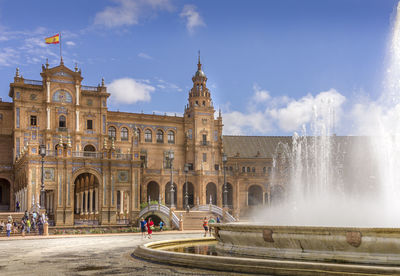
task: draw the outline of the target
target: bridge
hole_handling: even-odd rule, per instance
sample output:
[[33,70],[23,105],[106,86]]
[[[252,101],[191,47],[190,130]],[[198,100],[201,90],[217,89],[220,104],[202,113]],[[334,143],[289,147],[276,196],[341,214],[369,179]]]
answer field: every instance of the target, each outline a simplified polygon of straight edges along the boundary
[[202,229],[200,220],[205,217],[214,216],[219,216],[223,222],[233,222],[237,220],[234,217],[222,208],[212,204],[195,206],[188,211],[190,212],[182,211],[172,210],[168,207],[164,205],[160,204],[150,204],[141,210],[139,214],[139,218],[146,218],[152,216],[156,216],[160,218],[166,225],[172,228],[181,230],[186,229]]

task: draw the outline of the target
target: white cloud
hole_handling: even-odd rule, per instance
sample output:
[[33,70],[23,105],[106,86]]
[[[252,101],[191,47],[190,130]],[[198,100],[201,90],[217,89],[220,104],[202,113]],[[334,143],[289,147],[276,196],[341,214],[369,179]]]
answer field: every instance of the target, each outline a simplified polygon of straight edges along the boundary
[[171,10],[172,7],[169,0],[114,0],[116,5],[107,7],[102,11],[97,13],[94,20],[94,25],[102,25],[109,28],[125,26],[135,25],[139,23],[139,18],[145,16],[149,11],[166,10]]
[[256,133],[267,134],[272,129],[271,123],[263,112],[259,111],[246,114],[236,111],[223,114],[224,130],[223,128],[224,133],[228,134],[237,135],[250,135]]
[[252,135],[268,135],[272,131],[276,131],[293,132],[301,129],[304,124],[317,124],[323,121],[331,123],[331,127],[340,120],[342,112],[342,106],[346,98],[334,89],[331,89],[327,91],[321,92],[314,96],[309,94],[299,99],[291,99],[285,96],[271,97],[269,92],[260,88],[256,83],[253,87],[253,95],[249,98],[247,112],[231,111],[227,107],[228,112],[223,115],[224,125],[224,133],[237,135],[241,134]]
[[158,78],[156,78],[157,82],[158,82],[157,87],[163,90],[168,90],[168,92],[172,91],[176,91],[181,92],[184,90],[177,85],[173,83],[165,81],[165,80]]
[[145,53],[142,52],[138,54],[138,58],[139,57],[146,59],[152,60],[154,58],[149,55]]
[[66,44],[68,46],[72,46],[70,47],[76,46],[76,43],[72,41],[67,41]]
[[193,34],[195,29],[195,28],[199,27],[204,26],[206,25],[203,20],[203,19],[197,11],[197,7],[193,5],[185,5],[183,8],[182,12],[180,13],[180,17],[186,19],[186,28],[188,29],[189,33]]
[[17,60],[19,59],[19,55],[17,51],[12,48],[2,48],[4,49],[0,49],[0,66],[9,66],[17,64]]
[[322,92],[316,95],[315,97],[310,94],[307,95],[298,100],[293,100],[288,103],[286,107],[280,108],[275,108],[268,111],[269,115],[278,122],[279,128],[285,131],[296,131],[303,125],[311,122],[313,118],[326,121],[332,119],[328,116],[335,116],[336,118],[331,121],[332,125],[336,120],[337,122],[341,112],[341,105],[345,102],[345,97],[339,93],[335,89],[331,89],[328,91]]
[[122,78],[112,81],[108,86],[108,90],[111,94],[111,100],[116,103],[129,104],[140,102],[147,102],[151,100],[151,96],[150,93],[155,91],[155,87],[149,85],[142,81],[131,78]]

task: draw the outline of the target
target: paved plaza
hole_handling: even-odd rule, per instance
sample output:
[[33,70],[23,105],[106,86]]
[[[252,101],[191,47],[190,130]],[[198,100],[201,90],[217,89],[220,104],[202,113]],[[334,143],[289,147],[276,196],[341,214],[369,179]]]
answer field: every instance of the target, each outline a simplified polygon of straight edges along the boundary
[[[149,242],[149,239],[143,240],[139,233],[133,234],[95,235],[69,236],[51,236],[46,238],[38,237],[32,237],[0,238],[0,275],[244,275],[237,274],[172,266],[149,262],[132,257],[132,253],[137,246]],[[185,238],[199,238],[203,233],[185,232],[169,232],[171,233],[154,234],[152,241]]]

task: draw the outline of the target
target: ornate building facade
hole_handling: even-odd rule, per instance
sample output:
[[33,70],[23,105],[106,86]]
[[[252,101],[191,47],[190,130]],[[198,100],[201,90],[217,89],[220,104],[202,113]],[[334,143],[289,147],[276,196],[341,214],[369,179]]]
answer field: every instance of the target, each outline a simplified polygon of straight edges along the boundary
[[[207,79],[199,59],[197,70],[192,78],[193,86],[189,92],[189,98],[182,117],[150,114],[117,112],[108,110],[107,101],[110,95],[103,82],[97,86],[83,86],[81,71],[76,67],[72,70],[66,67],[61,60],[60,65],[52,68],[47,64],[42,66],[41,81],[24,79],[17,70],[9,92],[12,102],[0,102],[0,207],[4,210],[15,210],[16,201],[20,202],[21,210],[28,210],[38,205],[42,179],[42,161],[45,190],[45,207],[54,225],[71,225],[89,222],[103,225],[137,221],[141,203],[155,200],[167,205],[173,204],[177,209],[185,209],[185,192],[190,206],[209,204],[228,206],[231,213],[236,217],[243,216],[252,206],[267,205],[283,196],[283,184],[271,184],[272,156],[277,142],[289,137],[266,137],[222,136],[223,126],[221,112],[216,118],[210,91],[207,87]],[[46,155],[43,159],[39,154],[39,145],[46,145]],[[225,167],[221,159],[224,153],[228,157]],[[224,166],[226,169],[226,190],[224,185]],[[223,202],[225,190],[227,194],[227,202]]]

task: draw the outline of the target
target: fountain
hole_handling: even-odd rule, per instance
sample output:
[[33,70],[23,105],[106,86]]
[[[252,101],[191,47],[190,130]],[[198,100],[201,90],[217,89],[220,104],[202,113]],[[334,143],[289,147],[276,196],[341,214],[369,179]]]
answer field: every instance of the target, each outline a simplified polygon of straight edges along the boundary
[[[286,189],[285,201],[253,215],[257,220],[249,224],[240,223],[215,224],[216,251],[231,257],[207,256],[191,258],[185,255],[168,255],[177,263],[201,266],[202,261],[208,263],[208,268],[236,271],[248,271],[278,275],[335,275],[339,274],[364,275],[400,275],[400,139],[400,67],[400,3],[399,3],[391,40],[389,64],[382,95],[379,100],[361,108],[368,114],[368,125],[360,125],[360,129],[372,130],[366,136],[354,137],[337,137],[333,132],[336,116],[332,101],[328,100],[315,107],[310,135],[305,125],[301,134],[294,133],[291,145],[281,144],[277,149],[274,164],[276,168],[273,183],[284,181]],[[145,248],[140,248],[137,253],[144,255]],[[149,245],[149,250],[160,245]]]

